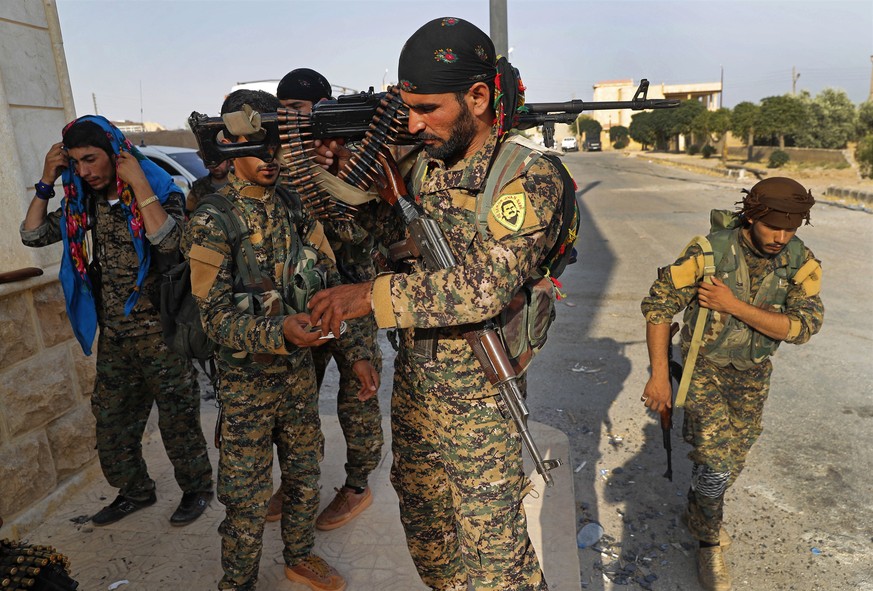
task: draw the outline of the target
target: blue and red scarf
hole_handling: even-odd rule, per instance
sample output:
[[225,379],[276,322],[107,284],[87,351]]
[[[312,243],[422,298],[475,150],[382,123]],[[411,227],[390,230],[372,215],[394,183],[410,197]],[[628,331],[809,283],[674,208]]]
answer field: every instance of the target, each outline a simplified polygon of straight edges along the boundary
[[[87,271],[89,254],[85,235],[92,225],[89,203],[93,196],[72,165],[62,172],[64,195],[61,204],[62,217],[60,223],[63,245],[63,253],[59,276],[64,292],[67,311],[74,334],[86,355],[90,355],[97,326],[97,317],[92,283]],[[123,150],[136,157],[151,187],[162,205],[172,192],[181,193],[168,173],[142,155],[124,136],[117,127],[101,116],[86,115],[71,122],[64,127],[64,132],[76,123],[88,121],[98,125],[104,130],[116,157]],[[133,245],[139,260],[138,276],[133,290],[125,303],[124,312],[128,316],[136,305],[140,295],[140,289],[147,275],[150,263],[150,250],[141,214],[131,188],[116,175],[116,195],[127,218]]]

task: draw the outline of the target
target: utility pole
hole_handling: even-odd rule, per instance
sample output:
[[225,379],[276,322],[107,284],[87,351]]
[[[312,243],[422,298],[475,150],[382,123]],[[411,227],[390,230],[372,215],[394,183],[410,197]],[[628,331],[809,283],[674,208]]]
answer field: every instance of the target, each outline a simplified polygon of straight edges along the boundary
[[92,93],[92,98],[94,109],[94,115],[98,115],[99,114],[98,111],[96,98],[96,94],[94,93]]
[[490,38],[494,44],[497,55],[508,56],[508,36],[507,13],[507,0],[489,0],[490,12]]
[[[868,101],[873,101],[873,74],[871,74],[871,78],[870,91],[868,98]],[[873,55],[871,55],[871,62],[873,62]]]
[[796,84],[797,80],[800,76],[800,73],[796,72],[796,70],[794,66],[792,68],[792,95],[796,95]]
[[721,71],[719,95],[719,109],[723,108],[723,99],[724,89],[723,91],[724,83],[724,70],[723,66],[720,66]]

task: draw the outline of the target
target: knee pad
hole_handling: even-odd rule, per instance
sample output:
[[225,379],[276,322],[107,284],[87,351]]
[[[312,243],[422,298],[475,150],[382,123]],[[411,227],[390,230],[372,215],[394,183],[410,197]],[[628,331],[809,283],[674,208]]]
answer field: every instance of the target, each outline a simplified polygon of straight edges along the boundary
[[701,496],[712,498],[717,498],[723,495],[726,491],[731,474],[730,471],[724,472],[715,472],[709,466],[693,463],[691,485],[692,490]]

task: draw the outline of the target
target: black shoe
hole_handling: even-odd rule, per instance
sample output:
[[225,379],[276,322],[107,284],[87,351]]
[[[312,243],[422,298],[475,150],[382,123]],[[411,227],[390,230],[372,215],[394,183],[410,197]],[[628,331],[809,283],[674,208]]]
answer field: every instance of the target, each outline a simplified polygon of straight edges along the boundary
[[107,525],[116,522],[129,515],[139,510],[152,505],[156,502],[156,495],[153,490],[149,498],[142,500],[137,500],[128,498],[120,495],[109,505],[101,510],[91,518],[91,522],[95,525],[100,526]]
[[170,519],[171,524],[178,526],[189,524],[198,518],[205,510],[213,496],[212,490],[204,492],[184,493],[180,503]]

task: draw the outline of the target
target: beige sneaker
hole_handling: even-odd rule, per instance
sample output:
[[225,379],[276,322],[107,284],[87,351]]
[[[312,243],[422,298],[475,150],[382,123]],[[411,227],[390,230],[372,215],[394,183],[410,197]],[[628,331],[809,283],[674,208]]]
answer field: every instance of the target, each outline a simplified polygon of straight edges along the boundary
[[285,566],[285,576],[291,581],[306,585],[316,591],[344,591],[346,587],[346,582],[340,574],[320,557],[312,554],[293,567]]
[[350,521],[372,504],[372,495],[368,486],[359,494],[345,486],[340,489],[335,489],[337,494],[331,502],[316,519],[316,528],[323,531],[328,531],[341,527]]
[[268,505],[268,509],[266,517],[266,522],[274,522],[281,519],[283,501],[281,491],[281,489],[278,489],[271,498]]
[[718,546],[698,548],[697,557],[698,579],[702,587],[708,591],[731,591],[732,585],[728,570],[723,558],[722,548]]

